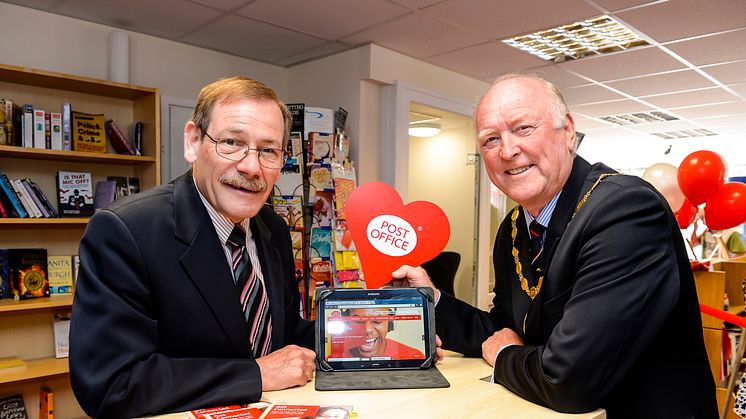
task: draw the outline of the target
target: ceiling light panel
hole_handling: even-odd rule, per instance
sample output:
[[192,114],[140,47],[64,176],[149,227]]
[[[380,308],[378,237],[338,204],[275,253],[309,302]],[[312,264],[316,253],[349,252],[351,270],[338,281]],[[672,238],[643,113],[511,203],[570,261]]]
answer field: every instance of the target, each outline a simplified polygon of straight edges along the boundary
[[653,111],[651,112],[638,112],[627,114],[612,115],[599,117],[599,119],[619,125],[634,125],[648,123],[664,122],[678,120],[679,118],[661,111]]
[[608,16],[603,15],[598,17],[542,31],[507,39],[502,41],[508,45],[527,52],[540,58],[557,63],[582,58],[587,56],[607,53],[630,49],[648,44],[648,42],[641,38],[629,29]]

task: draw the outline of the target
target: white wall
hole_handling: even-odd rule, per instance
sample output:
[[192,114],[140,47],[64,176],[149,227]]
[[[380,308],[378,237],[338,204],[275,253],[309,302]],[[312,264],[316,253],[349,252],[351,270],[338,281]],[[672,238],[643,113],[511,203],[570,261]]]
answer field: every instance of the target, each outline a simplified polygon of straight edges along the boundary
[[[102,79],[107,79],[108,34],[119,29],[0,2],[0,63],[9,64]],[[277,91],[282,98],[287,97],[288,71],[283,68],[133,32],[128,32],[130,36],[130,84],[161,88],[161,94],[179,98],[194,99],[202,86],[221,77],[236,75],[246,75],[262,81]]]

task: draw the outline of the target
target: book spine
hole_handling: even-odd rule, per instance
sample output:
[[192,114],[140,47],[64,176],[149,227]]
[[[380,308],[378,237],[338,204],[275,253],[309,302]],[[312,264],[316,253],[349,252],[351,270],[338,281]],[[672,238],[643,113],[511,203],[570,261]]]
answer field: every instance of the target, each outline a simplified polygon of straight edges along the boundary
[[44,118],[45,126],[44,124],[45,134],[44,136],[45,140],[45,148],[47,149],[51,149],[51,114],[47,112],[46,114],[45,112],[45,120]]
[[42,387],[40,390],[40,402],[39,415],[40,419],[54,419],[54,393],[50,389],[46,387]]
[[6,111],[6,132],[8,143],[8,145],[17,146],[22,146],[22,137],[21,133],[22,121],[22,113],[20,107],[11,100],[6,99],[5,103]]
[[143,132],[143,123],[139,121],[135,123],[134,134],[135,150],[137,156],[142,156]]
[[33,122],[34,114],[33,109],[33,105],[29,104],[25,104],[23,107],[22,121],[22,146],[24,147],[33,148],[34,142],[33,143],[34,134],[33,136],[34,129]]
[[18,181],[24,188],[35,205],[39,210],[41,214],[44,218],[49,218],[50,215],[45,206],[41,202],[31,187],[26,179],[22,179]]
[[68,151],[72,150],[72,143],[71,120],[71,106],[70,102],[64,102],[62,110],[62,150]]
[[33,147],[39,149],[46,149],[45,126],[45,111],[38,109],[34,109],[33,115]]
[[62,113],[50,113],[51,133],[51,149],[56,150],[63,150],[62,129]]
[[47,209],[51,217],[58,217],[58,214],[54,206],[38,185],[31,179],[27,178],[26,180],[30,185],[41,201]]
[[105,128],[106,134],[110,140],[113,146],[118,153],[123,154],[135,155],[136,153],[132,146],[130,145],[128,140],[125,136],[117,124],[112,120],[106,120],[105,123]]
[[0,172],[0,188],[4,192],[7,199],[10,202],[19,218],[24,218],[29,217],[25,210],[21,203],[19,197],[15,193],[14,188],[11,187],[9,179],[5,174]]
[[0,98],[0,145],[9,145],[6,132],[6,114],[5,99]]
[[19,179],[11,179],[11,184],[15,189],[19,197],[21,197],[21,202],[24,204],[27,211],[30,214],[31,218],[41,218],[42,216],[41,211],[37,208],[33,201],[24,188]]
[[[3,203],[1,199],[0,202],[0,217],[4,218],[8,218],[9,217],[8,213],[5,208]],[[2,190],[1,192],[0,190],[0,194],[3,194]],[[3,278],[0,278],[0,282],[2,279]],[[2,298],[1,294],[0,297],[1,298]]]

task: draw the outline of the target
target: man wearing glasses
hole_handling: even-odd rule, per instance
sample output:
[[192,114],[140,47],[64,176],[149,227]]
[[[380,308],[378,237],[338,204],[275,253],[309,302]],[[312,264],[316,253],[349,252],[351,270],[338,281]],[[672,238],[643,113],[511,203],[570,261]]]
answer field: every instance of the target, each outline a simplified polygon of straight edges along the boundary
[[71,381],[77,400],[91,417],[129,417],[260,400],[262,392],[306,384],[314,374],[313,324],[300,318],[290,238],[286,224],[265,203],[281,172],[291,119],[286,107],[269,87],[243,76],[213,82],[201,90],[193,116],[184,129],[184,156],[193,168],[173,182],[117,201],[91,218],[79,248],[81,265],[74,303],[70,340]]

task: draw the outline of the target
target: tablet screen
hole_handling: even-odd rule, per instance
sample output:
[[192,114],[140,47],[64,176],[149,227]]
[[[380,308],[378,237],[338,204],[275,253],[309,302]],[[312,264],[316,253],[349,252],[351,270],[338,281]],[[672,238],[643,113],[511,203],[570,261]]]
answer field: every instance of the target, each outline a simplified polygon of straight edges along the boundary
[[362,290],[336,290],[318,303],[319,341],[318,349],[324,352],[317,355],[334,369],[395,368],[418,367],[429,357],[431,342],[429,326],[428,300],[416,289],[404,289]]

